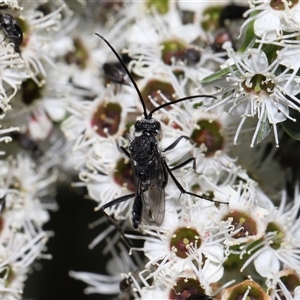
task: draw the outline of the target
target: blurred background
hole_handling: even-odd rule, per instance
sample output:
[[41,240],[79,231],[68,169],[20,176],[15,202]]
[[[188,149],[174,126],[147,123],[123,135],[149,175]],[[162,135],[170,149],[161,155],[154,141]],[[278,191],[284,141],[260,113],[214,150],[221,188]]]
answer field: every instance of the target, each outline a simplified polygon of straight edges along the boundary
[[105,273],[105,263],[110,255],[102,256],[103,245],[98,245],[92,250],[88,249],[88,245],[102,230],[101,225],[91,230],[87,225],[102,216],[99,212],[94,212],[95,202],[84,199],[85,189],[74,189],[69,185],[59,185],[57,199],[59,210],[55,212],[50,212],[51,216],[51,220],[45,225],[44,229],[54,231],[55,235],[51,238],[47,244],[48,252],[54,257],[50,260],[37,260],[33,267],[34,271],[29,276],[25,284],[23,299],[28,300],[73,300],[86,299],[90,300],[111,299],[115,298],[105,295],[94,294],[88,295],[84,294],[84,289],[87,285],[83,282],[72,278],[67,275],[70,270],[81,271],[86,271],[98,273]]

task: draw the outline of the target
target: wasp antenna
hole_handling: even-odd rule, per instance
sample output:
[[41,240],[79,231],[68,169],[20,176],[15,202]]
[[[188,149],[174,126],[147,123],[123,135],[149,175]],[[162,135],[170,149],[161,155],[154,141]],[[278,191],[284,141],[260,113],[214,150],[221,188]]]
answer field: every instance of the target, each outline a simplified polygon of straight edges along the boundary
[[143,99],[142,95],[135,81],[125,64],[120,56],[117,52],[113,47],[104,37],[97,33],[94,33],[99,37],[105,42],[115,55],[121,64],[124,69],[126,73],[129,77],[139,97],[142,104],[144,117],[147,119],[149,117],[147,113],[146,106]]
[[150,111],[148,115],[150,119],[152,117],[153,113],[167,106],[182,102],[186,101],[187,100],[198,98],[206,98],[210,97],[216,99],[216,97],[211,95],[192,95],[194,96],[189,96],[185,97],[172,101],[164,103],[159,106],[158,106],[151,111]]

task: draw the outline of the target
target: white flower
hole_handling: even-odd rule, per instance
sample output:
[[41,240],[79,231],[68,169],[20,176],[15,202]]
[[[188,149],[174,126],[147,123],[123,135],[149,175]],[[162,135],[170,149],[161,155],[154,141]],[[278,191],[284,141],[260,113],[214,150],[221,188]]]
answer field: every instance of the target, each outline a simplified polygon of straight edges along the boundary
[[246,12],[246,16],[252,14],[243,25],[241,29],[254,20],[254,31],[257,36],[262,37],[269,40],[272,40],[279,36],[282,36],[284,31],[289,32],[299,31],[300,27],[300,3],[296,0],[289,1],[287,0],[275,1],[277,0],[251,0],[249,2],[251,8]]
[[275,273],[271,273],[268,278],[266,282],[267,287],[270,291],[270,295],[274,300],[287,299],[295,300],[299,298],[300,292],[300,282],[299,273],[296,272],[292,269],[284,269],[280,271]]
[[245,243],[250,243],[259,240],[263,235],[266,229],[267,224],[266,219],[268,212],[265,208],[258,206],[255,202],[255,198],[257,195],[257,191],[254,182],[248,181],[245,185],[241,182],[236,186],[238,187],[228,185],[224,187],[219,187],[214,193],[216,198],[221,201],[229,201],[229,204],[221,208],[218,217],[220,222],[223,222],[229,226],[228,230],[224,232],[226,235],[226,239],[224,243],[229,246],[238,245]]
[[0,78],[0,114],[2,119],[4,114],[12,107],[9,104],[10,100],[15,96],[17,92],[19,87],[24,79],[28,78],[28,75],[25,66],[24,62],[18,54],[14,52],[13,48],[13,44],[8,44],[6,47],[2,44],[0,44],[0,71],[1,69]]
[[[232,121],[225,113],[219,111],[207,113],[195,108],[191,107],[188,100],[183,108],[173,105],[171,110],[162,110],[162,114],[167,116],[169,120],[168,126],[163,126],[163,130],[162,149],[164,149],[181,136],[189,137],[191,141],[182,141],[173,149],[164,153],[164,156],[167,158],[168,164],[176,164],[184,158],[193,156],[195,157],[196,173],[201,173],[202,181],[221,184],[227,184],[234,181],[235,177],[240,173],[239,167],[235,165],[234,160],[226,154],[229,152],[232,138],[230,138],[231,133],[229,131]],[[192,167],[192,162],[187,166]],[[203,101],[203,98],[199,98],[199,101]]]
[[224,54],[214,54],[212,50],[208,48],[204,49],[192,44],[200,35],[201,31],[199,26],[195,24],[182,24],[178,12],[174,12],[166,19],[162,19],[155,14],[139,20],[132,28],[128,35],[129,47],[125,50],[133,59],[130,65],[135,73],[143,77],[147,77],[153,74],[161,74],[168,77],[174,76],[174,74],[180,74],[181,85],[191,89],[193,88],[188,85],[191,82],[195,83],[194,87],[198,84],[201,77],[207,76],[213,72],[213,66],[215,70],[222,61],[224,60],[220,57]]
[[[1,195],[5,204],[5,208],[2,215],[4,230],[5,234],[1,234],[1,241],[6,241],[6,240],[13,230],[22,230],[31,236],[35,235],[35,231],[41,231],[42,227],[49,219],[49,214],[46,208],[51,208],[51,203],[46,205],[43,201],[51,199],[51,186],[58,176],[55,172],[49,173],[42,167],[38,168],[35,166],[30,158],[20,154],[15,160],[3,161],[1,163],[1,173],[0,177],[1,189],[0,188]],[[52,209],[55,209],[56,207],[52,199]]]
[[0,270],[3,275],[0,280],[0,296],[2,299],[13,300],[22,298],[21,296],[24,283],[27,278],[27,274],[30,266],[38,256],[42,257],[42,253],[49,236],[46,232],[41,232],[32,237],[31,237],[21,233],[12,233],[9,241],[6,245],[0,244]]
[[286,193],[283,191],[281,202],[279,208],[275,207],[271,200],[261,192],[258,192],[256,201],[263,207],[268,210],[269,214],[265,218],[267,225],[261,242],[256,245],[253,249],[247,249],[248,254],[252,254],[242,267],[245,268],[253,259],[256,271],[263,277],[268,277],[273,273],[279,271],[283,266],[294,270],[299,273],[300,269],[300,254],[298,246],[299,234],[299,225],[300,221],[297,215],[300,205],[300,196],[298,188],[296,188],[294,200],[292,203],[286,204]]
[[73,90],[72,87],[69,83],[69,77],[64,64],[57,64],[56,69],[50,69],[46,68],[49,77],[45,84],[41,86],[36,83],[33,79],[28,79],[23,82],[19,91],[11,102],[11,105],[13,109],[8,112],[6,118],[2,121],[7,124],[19,126],[21,133],[27,134],[33,141],[39,141],[48,139],[52,132],[55,123],[62,121],[66,114],[67,110],[67,99],[70,101],[75,98],[70,95]]
[[176,269],[172,268],[166,268],[161,272],[162,274],[150,285],[145,280],[145,287],[143,287],[140,293],[141,295],[141,299],[188,299],[191,295],[196,295],[200,297],[206,295],[212,295],[212,288],[206,280],[190,269],[186,269],[180,273]]
[[[146,266],[147,269],[152,265],[157,265],[156,271],[150,272],[148,278],[152,277],[156,280],[162,270],[171,268],[175,270],[179,273],[189,269],[208,282],[216,282],[223,276],[223,269],[222,264],[225,259],[222,242],[222,230],[213,222],[214,218],[213,216],[217,214],[217,210],[215,206],[209,202],[205,201],[198,201],[197,204],[191,204],[189,208],[182,208],[182,211],[178,211],[174,206],[169,206],[169,201],[168,199],[164,223],[154,232],[150,230],[150,225],[143,225],[143,229],[150,237],[144,237],[145,243],[143,250],[149,261]],[[210,223],[208,216],[212,217]]]
[[[104,205],[117,198],[124,195],[133,193],[135,190],[131,166],[128,159],[119,150],[115,141],[111,139],[107,139],[95,144],[86,159],[87,169],[80,172],[79,177],[86,185],[90,197],[98,203],[97,207],[98,209]],[[131,207],[133,201],[127,200],[129,201],[124,201],[117,205],[113,205],[105,210],[109,215],[113,214],[118,219],[127,219],[130,211],[128,210],[129,206]]]
[[38,8],[40,4],[44,3],[44,1],[22,1],[23,10],[14,17],[18,18],[24,25],[25,30],[23,33],[24,38],[21,47],[21,55],[26,64],[28,76],[32,78],[37,84],[43,84],[46,77],[46,73],[44,64],[47,63],[53,67],[55,67],[53,59],[53,49],[51,49],[51,44],[56,35],[56,31],[60,29],[61,21],[62,16],[69,18],[68,14],[62,14],[62,12],[67,6],[63,3],[47,1],[49,11],[46,15],[40,10]]
[[[137,268],[132,258],[124,247],[120,245],[120,249],[114,249],[112,246],[111,250],[112,258],[107,261],[106,267],[109,275],[105,275],[86,272],[80,272],[70,271],[69,275],[74,278],[86,282],[89,286],[83,291],[87,294],[95,293],[108,295],[120,293],[120,282],[125,278],[129,276],[131,277],[135,286],[140,290],[139,286],[137,282],[130,272]],[[127,273],[129,275],[124,275]]]
[[215,104],[208,106],[207,111],[220,105],[224,105],[229,114],[238,116],[242,119],[236,133],[234,141],[236,142],[241,128],[247,118],[257,116],[258,121],[251,143],[251,148],[259,137],[260,131],[267,131],[269,129],[260,129],[268,123],[273,127],[276,144],[278,146],[279,142],[276,124],[284,121],[287,119],[295,120],[289,114],[289,109],[300,110],[299,101],[294,95],[300,92],[299,77],[294,74],[288,74],[288,69],[277,76],[277,71],[280,61],[275,60],[269,65],[266,54],[262,50],[256,49],[249,49],[244,53],[242,58],[238,59],[230,48],[228,54],[233,58],[237,70],[234,70],[231,65],[227,66],[231,69],[231,74],[227,76],[226,82],[216,83],[223,88],[220,93],[224,95],[224,98]]
[[64,132],[67,139],[71,140],[75,140],[74,149],[76,151],[98,142],[104,141],[109,137],[116,139],[123,134],[128,121],[128,116],[130,112],[134,112],[137,111],[133,108],[134,102],[132,95],[124,92],[115,94],[114,87],[112,86],[103,89],[100,95],[92,101],[85,100],[69,101],[68,109],[71,114],[62,124],[61,128]]

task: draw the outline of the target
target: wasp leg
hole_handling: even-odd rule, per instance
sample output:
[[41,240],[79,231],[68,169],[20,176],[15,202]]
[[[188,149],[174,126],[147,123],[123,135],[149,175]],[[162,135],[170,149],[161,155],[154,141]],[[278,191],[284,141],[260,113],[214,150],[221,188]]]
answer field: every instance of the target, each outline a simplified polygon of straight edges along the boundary
[[122,146],[120,146],[120,148],[126,156],[130,159],[131,159],[130,153]]
[[203,173],[197,173],[196,170],[196,159],[195,157],[191,157],[187,159],[181,163],[175,166],[170,168],[169,166],[170,171],[173,171],[178,169],[186,165],[190,162],[192,161],[193,163],[193,167],[192,167],[195,173],[200,175]]
[[120,203],[128,200],[135,197],[135,194],[128,194],[130,195],[125,195],[111,201],[101,207],[100,210],[105,217],[106,215],[106,217],[111,224],[115,226],[115,227],[120,233],[129,247],[133,247],[134,246],[130,240],[125,236],[123,228],[109,215],[104,211],[107,208],[116,205]]
[[163,166],[167,171],[173,180],[178,189],[182,192],[181,193],[187,194],[198,198],[204,199],[211,202],[223,204],[229,204],[229,202],[225,202],[217,201],[201,195],[197,195],[197,194],[186,191],[179,182],[176,178],[167,164],[164,158],[162,157],[161,159]]
[[[193,167],[192,167],[194,171],[197,175],[201,175],[203,173],[198,173],[196,170],[196,158],[194,157],[190,157],[192,158],[189,158],[183,162],[176,166],[169,169],[172,171],[182,167],[186,165],[190,162],[193,161]],[[163,148],[162,152],[166,152],[170,150],[174,149],[181,140],[182,139],[190,140],[190,137],[181,135],[183,136],[178,137],[174,142],[164,149]]]
[[162,152],[166,152],[170,150],[174,149],[181,140],[183,138],[187,139],[185,140],[190,140],[190,137],[182,135],[183,136],[179,136],[174,142],[164,149],[163,148]]

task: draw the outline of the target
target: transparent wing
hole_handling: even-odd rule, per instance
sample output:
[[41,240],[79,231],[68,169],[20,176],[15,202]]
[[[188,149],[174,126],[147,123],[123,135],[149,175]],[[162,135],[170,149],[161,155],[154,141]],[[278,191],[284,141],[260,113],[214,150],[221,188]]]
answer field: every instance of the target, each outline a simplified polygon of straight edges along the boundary
[[144,194],[144,217],[147,222],[154,222],[157,226],[161,225],[164,219],[165,211],[165,186],[167,182],[167,174],[164,169],[161,159],[160,153],[158,153],[156,157],[155,161],[152,167],[152,174],[150,182],[148,189]]
[[165,211],[165,189],[160,187],[159,184],[158,184],[151,186],[149,189],[148,204],[149,202],[149,214],[157,226],[161,225],[164,219]]

